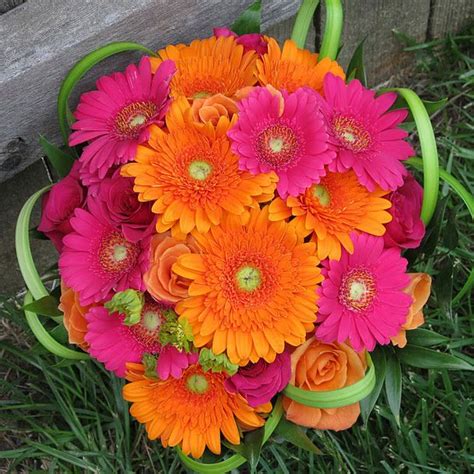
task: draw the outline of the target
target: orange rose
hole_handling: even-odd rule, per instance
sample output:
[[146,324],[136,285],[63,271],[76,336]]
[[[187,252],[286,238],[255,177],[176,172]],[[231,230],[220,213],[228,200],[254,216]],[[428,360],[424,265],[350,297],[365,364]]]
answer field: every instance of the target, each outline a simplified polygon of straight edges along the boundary
[[408,330],[416,329],[424,323],[424,318],[422,310],[430,295],[431,285],[431,277],[425,273],[410,273],[410,283],[404,291],[411,296],[413,301],[408,313],[406,321],[397,335],[391,338],[392,344],[401,348],[405,347],[407,343],[406,332]]
[[85,315],[91,306],[84,307],[80,305],[78,293],[68,287],[61,281],[61,293],[59,309],[64,313],[63,323],[68,333],[70,343],[75,344],[87,351],[88,347],[88,343],[84,339],[84,337],[87,332],[87,320],[85,319]]
[[[316,391],[325,391],[339,389],[353,384],[365,376],[365,352],[359,354],[346,344],[342,343],[322,343],[313,336],[294,351],[291,357],[292,375],[289,383],[301,389]],[[322,430],[328,429],[338,431],[350,428],[356,421],[360,413],[360,407],[359,403],[337,408],[329,408],[323,409],[309,407],[296,402],[287,397],[283,397],[283,404],[287,419],[299,425]]]
[[194,99],[192,106],[193,117],[195,121],[205,123],[210,121],[215,127],[222,116],[227,117],[230,121],[232,117],[238,110],[234,100],[222,94],[217,94],[209,97]]
[[185,278],[179,276],[172,271],[172,267],[181,254],[196,253],[198,249],[194,240],[190,236],[184,241],[178,240],[170,236],[169,232],[159,234],[154,235],[151,241],[151,258],[150,267],[144,276],[144,281],[148,292],[157,300],[175,303],[188,296],[188,287],[190,282]]

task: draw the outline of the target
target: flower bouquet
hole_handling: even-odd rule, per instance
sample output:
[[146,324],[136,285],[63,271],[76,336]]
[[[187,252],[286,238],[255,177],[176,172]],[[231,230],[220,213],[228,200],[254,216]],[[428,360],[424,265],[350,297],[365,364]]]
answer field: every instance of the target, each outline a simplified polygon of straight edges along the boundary
[[[317,1],[303,1],[291,38],[282,44],[259,33],[259,2],[245,12],[232,29],[216,28],[212,37],[167,47],[155,53],[136,43],[113,43],[96,50],[75,65],[65,79],[58,97],[59,124],[66,144],[60,149],[43,140],[44,150],[62,180],[33,194],[22,210],[17,227],[17,254],[28,291],[25,301],[25,316],[39,342],[59,357],[72,360],[95,359],[124,380],[123,395],[135,420],[145,425],[149,440],[159,440],[164,447],[175,447],[184,465],[197,472],[226,472],[247,462],[254,468],[262,445],[277,435],[297,445],[318,452],[302,427],[320,430],[350,429],[363,411],[368,417],[383,387],[387,364],[400,379],[400,361],[430,368],[430,350],[422,347],[429,330],[420,333],[406,356],[407,333],[424,324],[423,309],[430,292],[430,275],[409,272],[403,251],[419,247],[436,206],[439,174],[435,141],[425,104],[409,89],[374,91],[366,88],[360,47],[346,72],[336,61],[343,14],[338,1],[327,1],[327,25],[319,55],[302,48]],[[48,290],[35,269],[29,245],[30,213],[42,195],[42,215],[37,231],[47,236],[59,252],[57,283]],[[69,95],[83,74],[102,59],[129,49],[146,53],[138,63],[98,79],[95,89],[82,94],[73,114],[68,109]],[[73,349],[59,343],[37,315],[49,315],[66,330]],[[406,129],[417,127],[423,159],[416,158]],[[472,209],[472,197],[444,170],[442,174]],[[407,169],[406,163],[424,172],[424,190]],[[398,415],[400,391],[389,400],[391,410]],[[473,281],[470,277],[460,296],[468,292]],[[445,354],[448,366],[456,357]],[[430,111],[443,104],[429,103]]]

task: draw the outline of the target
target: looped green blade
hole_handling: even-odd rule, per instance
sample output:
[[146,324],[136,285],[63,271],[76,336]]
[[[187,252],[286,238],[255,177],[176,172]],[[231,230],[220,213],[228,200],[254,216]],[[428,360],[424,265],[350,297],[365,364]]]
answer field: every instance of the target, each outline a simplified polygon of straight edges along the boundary
[[[33,299],[37,300],[49,295],[48,291],[43,284],[35,265],[31,251],[29,234],[30,220],[32,211],[37,201],[43,194],[49,190],[50,186],[47,186],[38,191],[29,198],[21,210],[17,221],[15,238],[16,252],[21,274],[29,291],[25,297],[25,304],[31,303]],[[57,342],[45,329],[37,315],[30,311],[25,311],[26,319],[32,331],[38,340],[46,349],[54,354],[67,359],[84,360],[90,358],[87,354],[70,349]]]
[[367,362],[369,369],[365,376],[360,380],[354,384],[340,389],[328,391],[311,391],[298,388],[292,385],[288,385],[283,392],[285,396],[303,405],[315,408],[337,408],[353,404],[363,399],[371,393],[375,386],[376,379],[375,374],[375,369],[369,353],[367,353]]
[[62,84],[59,92],[57,105],[59,125],[63,138],[65,144],[68,145],[69,128],[71,120],[71,114],[68,107],[68,101],[72,91],[78,82],[90,69],[103,60],[113,55],[128,51],[141,51],[149,55],[156,55],[153,51],[140,44],[131,42],[112,42],[86,55],[73,66],[66,76]]

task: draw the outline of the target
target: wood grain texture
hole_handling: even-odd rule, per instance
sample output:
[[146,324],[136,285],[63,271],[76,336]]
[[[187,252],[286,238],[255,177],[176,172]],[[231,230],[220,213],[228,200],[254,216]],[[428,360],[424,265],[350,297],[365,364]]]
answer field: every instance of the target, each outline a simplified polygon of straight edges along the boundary
[[474,0],[432,0],[431,9],[431,14],[428,33],[430,38],[439,38],[444,36],[448,33],[454,33],[458,32],[474,21]]
[[1,15],[15,8],[26,1],[27,0],[0,0],[0,15]]
[[[421,41],[426,38],[430,8],[430,0],[344,0],[344,30],[342,39],[343,47],[339,57],[341,64],[346,67],[357,45],[367,36],[364,51],[365,63],[370,85],[375,85],[390,78],[392,74],[397,73],[403,68],[412,65],[409,55],[402,53],[402,47],[391,31],[396,29]],[[323,7],[321,17],[321,31],[323,31],[325,15]]]
[[[93,0],[31,0],[0,17],[0,95],[2,99],[0,110],[0,181],[6,180],[42,156],[37,142],[39,133],[46,135],[51,140],[59,144],[60,139],[55,110],[57,93],[62,79],[70,67],[85,54],[101,45],[113,41],[137,41],[155,50],[171,43],[188,42],[195,38],[210,36],[213,26],[228,26],[254,0],[232,0],[225,3],[219,0],[113,0],[109,1]],[[263,27],[267,28],[294,15],[299,4],[298,0],[269,0],[263,3],[262,19]],[[105,73],[125,68],[126,64],[137,59],[139,54],[126,53],[106,61],[91,72],[81,83],[81,89],[85,90],[92,87],[96,78]]]

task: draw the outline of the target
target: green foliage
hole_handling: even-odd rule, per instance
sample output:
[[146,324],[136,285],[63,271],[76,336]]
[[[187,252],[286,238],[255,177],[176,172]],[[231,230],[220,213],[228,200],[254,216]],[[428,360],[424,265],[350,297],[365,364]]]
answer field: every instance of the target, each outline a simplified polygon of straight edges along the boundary
[[144,297],[142,293],[136,290],[128,289],[121,292],[115,293],[111,300],[105,303],[103,306],[111,312],[117,312],[125,315],[124,324],[129,325],[140,323],[141,313],[144,303]]
[[145,353],[142,358],[142,363],[145,369],[144,373],[146,377],[151,378],[157,378],[157,356],[152,354]]
[[313,443],[306,433],[304,428],[293,423],[289,421],[284,417],[283,417],[275,430],[274,434],[279,437],[297,447],[314,454],[319,455],[323,454],[321,450]]
[[44,136],[40,135],[39,141],[41,146],[49,161],[55,170],[61,178],[67,175],[71,169],[74,163],[74,157],[72,153],[72,150],[68,149],[68,152],[64,151],[58,147],[50,143]]
[[231,26],[231,30],[237,34],[240,35],[252,33],[260,33],[261,15],[261,0],[257,0],[244,11]]
[[238,365],[231,363],[225,353],[217,355],[209,348],[201,348],[199,355],[199,362],[202,367],[205,371],[220,372],[226,371],[228,375],[232,376],[236,373],[238,369]]
[[53,295],[49,295],[25,305],[22,309],[46,316],[51,316],[53,317],[62,316],[63,313],[58,309],[58,301]]
[[366,36],[359,44],[356,48],[350,61],[347,70],[346,74],[349,81],[353,79],[357,79],[365,86],[367,86],[367,78],[366,71],[364,66],[363,49],[364,44],[367,38]]
[[164,316],[165,320],[162,324],[160,330],[159,337],[161,345],[165,345],[169,344],[172,345],[178,349],[188,352],[191,350],[191,345],[193,338],[192,329],[187,320],[183,318],[178,319],[176,314],[172,309],[164,312]]

